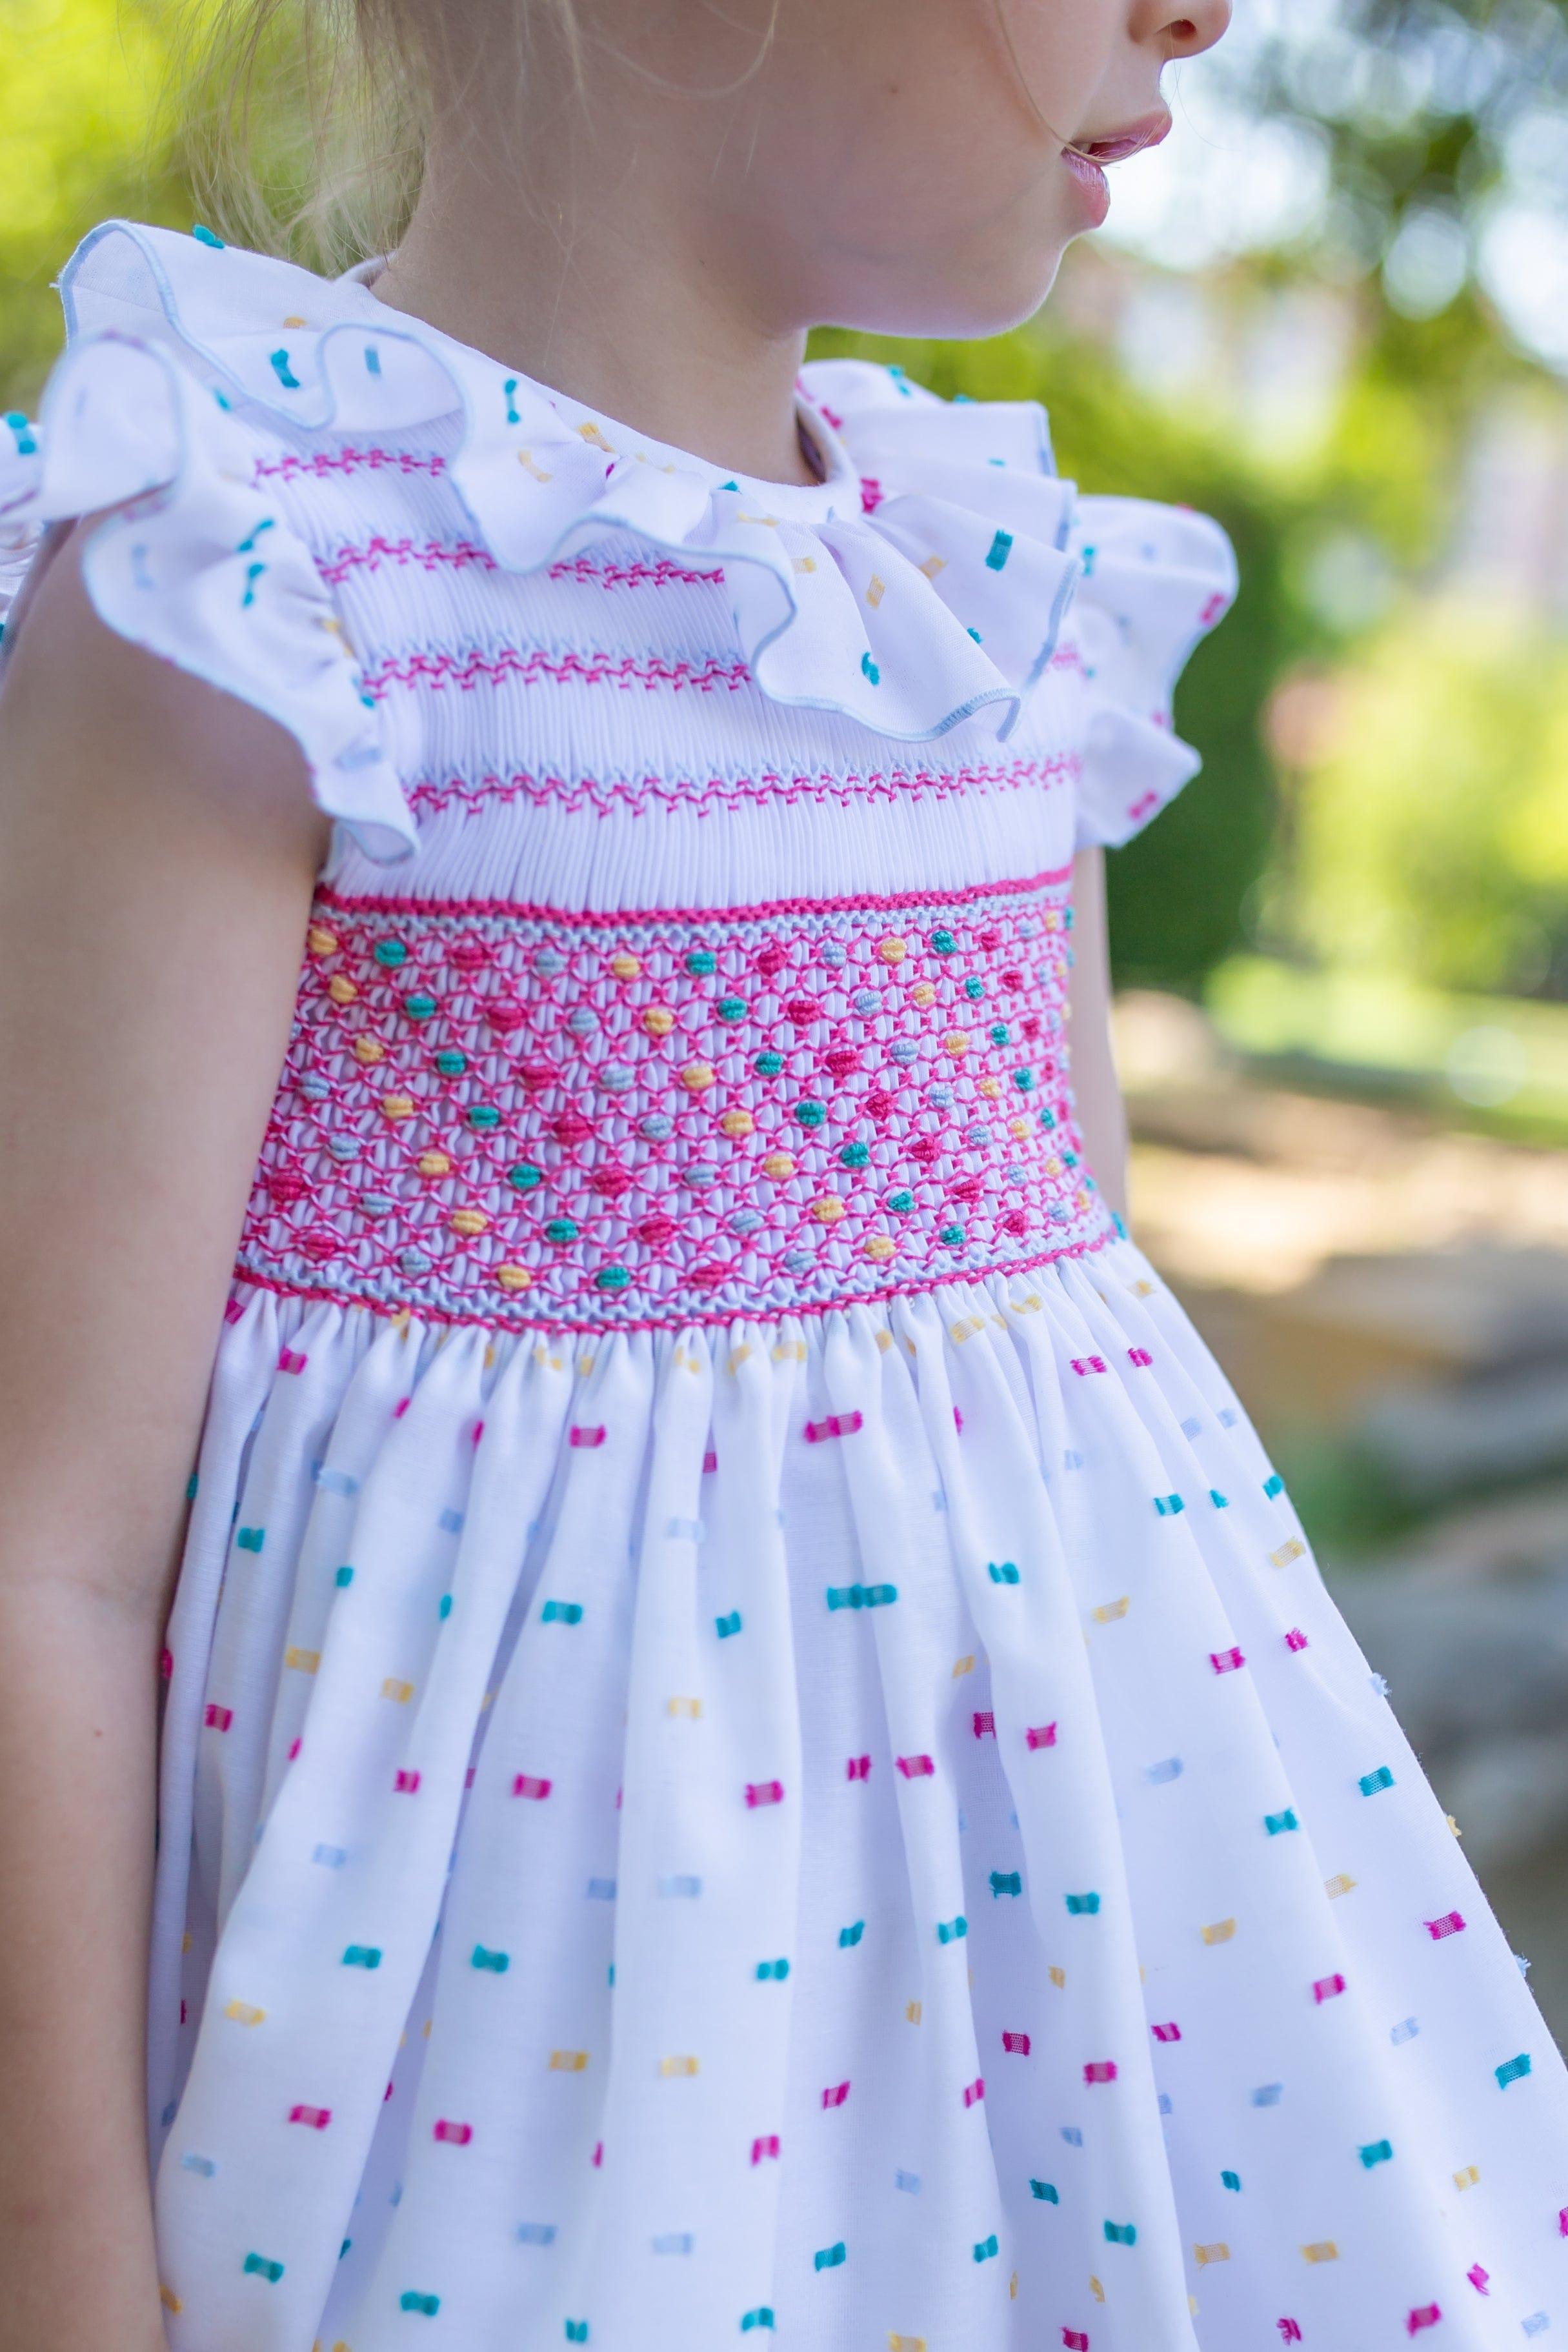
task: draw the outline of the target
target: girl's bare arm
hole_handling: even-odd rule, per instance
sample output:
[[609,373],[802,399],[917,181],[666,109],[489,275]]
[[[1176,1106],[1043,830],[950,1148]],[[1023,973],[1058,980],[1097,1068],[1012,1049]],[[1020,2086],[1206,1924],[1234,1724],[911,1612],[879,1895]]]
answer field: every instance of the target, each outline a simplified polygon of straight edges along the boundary
[[145,2152],[143,2043],[159,1654],[213,1354],[247,1194],[285,1048],[309,898],[330,837],[291,740],[262,715],[129,646],[98,622],[81,584],[76,535],[67,539],[32,596],[0,696],[0,1652],[5,1666],[0,1706],[0,2352],[152,2352],[163,2344]]
[[1127,1212],[1128,1127],[1113,1056],[1110,1020],[1110,989],[1103,850],[1092,848],[1079,853],[1074,864],[1075,959],[1069,994],[1068,1039],[1078,1117],[1090,1167],[1108,1202],[1125,1218]]

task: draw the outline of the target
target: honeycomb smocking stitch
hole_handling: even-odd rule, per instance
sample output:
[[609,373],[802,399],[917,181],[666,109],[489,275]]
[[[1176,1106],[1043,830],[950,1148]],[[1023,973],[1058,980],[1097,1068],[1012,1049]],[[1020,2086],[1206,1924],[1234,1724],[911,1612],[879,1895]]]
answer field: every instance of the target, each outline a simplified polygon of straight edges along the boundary
[[586,1328],[712,1321],[824,1309],[1084,1251],[1104,1241],[1114,1224],[1084,1167],[1068,1084],[1063,1019],[1070,960],[1070,867],[1026,880],[951,895],[630,915],[343,897],[320,885],[311,913],[293,1033],[257,1177],[236,1271],[249,1281],[440,1320]]

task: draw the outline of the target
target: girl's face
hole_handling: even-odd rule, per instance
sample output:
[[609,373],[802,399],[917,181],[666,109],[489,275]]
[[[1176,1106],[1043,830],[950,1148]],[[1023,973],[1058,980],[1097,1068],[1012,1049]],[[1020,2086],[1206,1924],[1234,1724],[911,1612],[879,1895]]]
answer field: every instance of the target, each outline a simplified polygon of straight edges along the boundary
[[767,327],[829,322],[889,332],[969,335],[999,331],[1030,314],[1047,292],[1067,242],[1104,217],[1108,188],[1095,154],[1107,163],[1163,135],[1170,123],[1159,89],[1163,66],[1212,47],[1228,25],[1232,0],[577,0],[585,10],[590,86],[610,58],[608,104],[589,110],[620,140],[615,167],[653,178],[708,222],[713,266],[743,289]]

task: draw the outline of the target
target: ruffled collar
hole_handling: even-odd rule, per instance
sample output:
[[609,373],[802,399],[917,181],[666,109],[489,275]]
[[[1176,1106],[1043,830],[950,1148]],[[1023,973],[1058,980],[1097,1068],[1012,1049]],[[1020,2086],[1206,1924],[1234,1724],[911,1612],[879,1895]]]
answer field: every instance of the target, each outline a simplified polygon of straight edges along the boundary
[[971,719],[1005,738],[1052,653],[1080,565],[1071,545],[1076,489],[1055,473],[1044,412],[1034,403],[947,404],[889,370],[850,360],[808,363],[800,379],[801,413],[828,467],[821,484],[776,484],[735,474],[605,418],[378,299],[364,282],[374,261],[331,280],[282,260],[165,229],[111,220],[83,239],[58,280],[71,344],[104,332],[174,345],[227,409],[250,408],[309,434],[409,430],[458,412],[463,425],[447,470],[479,538],[501,569],[530,572],[626,531],[724,575],[740,648],[759,688],[776,702],[835,711],[895,740],[930,740]]

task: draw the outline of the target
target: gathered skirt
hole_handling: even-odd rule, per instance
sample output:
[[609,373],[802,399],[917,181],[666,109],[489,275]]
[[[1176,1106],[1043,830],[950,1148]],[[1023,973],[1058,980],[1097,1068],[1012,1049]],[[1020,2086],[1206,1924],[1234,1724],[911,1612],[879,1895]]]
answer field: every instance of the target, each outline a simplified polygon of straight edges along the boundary
[[1331,1601],[1280,1480],[1213,1358],[1132,1242],[1035,1270],[798,1320],[588,1339],[437,1327],[237,1283],[217,1357],[168,1644],[151,2002],[150,2098],[163,2294],[174,2352],[714,2351],[747,2338],[807,2352],[1384,2352],[1430,2334],[1436,2352],[1489,2352],[1568,2329],[1568,2078],[1517,1964],[1372,1670]]

